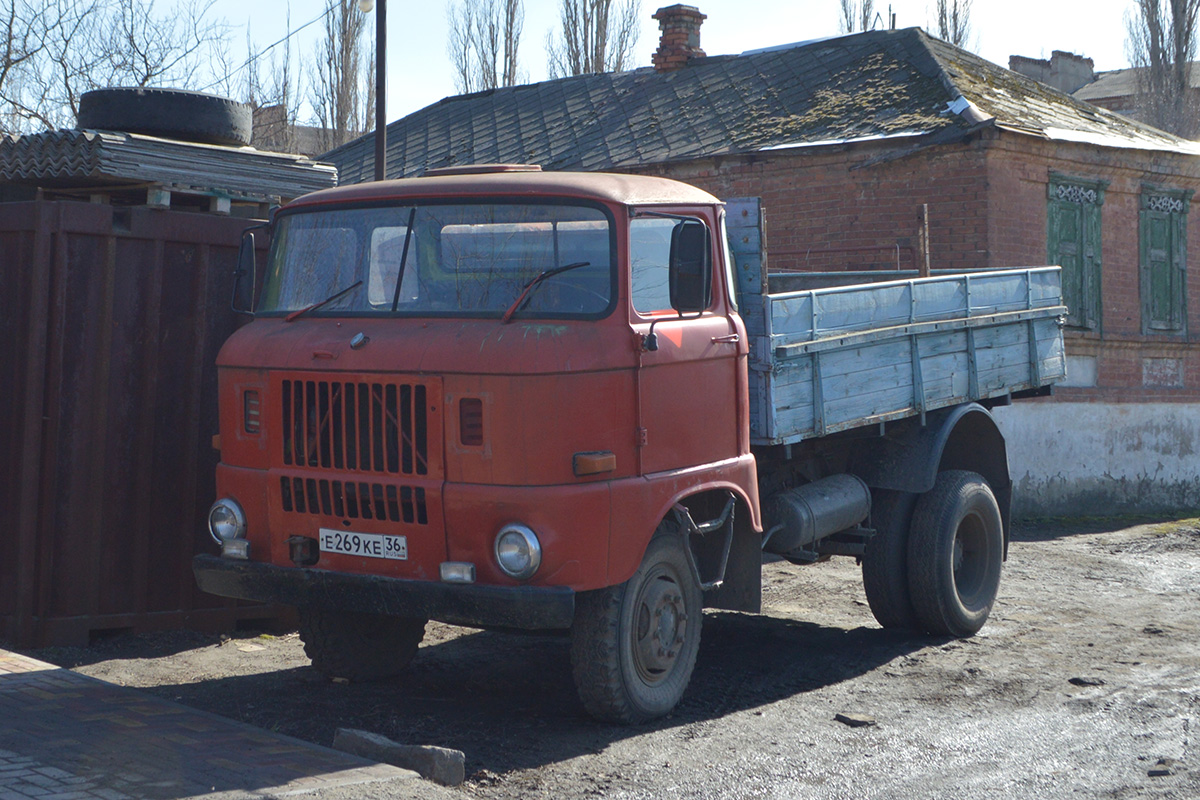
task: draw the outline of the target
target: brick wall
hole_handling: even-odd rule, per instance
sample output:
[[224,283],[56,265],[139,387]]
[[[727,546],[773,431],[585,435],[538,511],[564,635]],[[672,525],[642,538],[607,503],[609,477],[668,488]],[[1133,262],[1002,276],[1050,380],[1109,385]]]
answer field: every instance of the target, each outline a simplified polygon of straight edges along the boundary
[[961,268],[986,267],[987,185],[985,152],[979,145],[947,146],[891,162],[868,164],[871,160],[890,153],[895,146],[875,143],[702,160],[658,166],[644,171],[685,181],[722,197],[760,196],[766,209],[769,255],[772,269],[838,270],[851,269],[896,269],[898,245],[901,269],[915,269],[918,240],[918,214],[922,203],[929,204],[933,268]]

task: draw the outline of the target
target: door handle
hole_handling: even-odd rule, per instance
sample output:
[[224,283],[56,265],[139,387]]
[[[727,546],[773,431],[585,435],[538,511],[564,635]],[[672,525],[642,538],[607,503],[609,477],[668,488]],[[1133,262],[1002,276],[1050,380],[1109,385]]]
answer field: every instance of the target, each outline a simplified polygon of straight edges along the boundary
[[727,335],[712,337],[712,343],[737,343],[740,341],[740,337],[738,333],[732,333]]

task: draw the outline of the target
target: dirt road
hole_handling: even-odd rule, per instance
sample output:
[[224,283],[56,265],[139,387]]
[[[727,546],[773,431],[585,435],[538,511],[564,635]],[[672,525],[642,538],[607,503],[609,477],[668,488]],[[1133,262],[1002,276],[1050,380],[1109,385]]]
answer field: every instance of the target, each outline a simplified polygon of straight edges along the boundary
[[[1016,529],[996,611],[980,635],[961,641],[902,636],[879,629],[866,606],[856,565],[849,558],[807,568],[775,563],[765,571],[765,614],[706,613],[699,661],[688,694],[673,716],[647,727],[627,728],[596,724],[583,715],[571,684],[566,637],[482,633],[432,624],[420,655],[402,680],[387,685],[328,684],[309,667],[298,638],[245,635],[223,642],[191,634],[122,637],[86,650],[44,650],[32,655],[111,681],[146,688],[168,698],[326,745],[337,727],[364,728],[404,742],[454,747],[467,753],[467,794],[483,798],[980,798],[1198,798],[1200,789],[1200,519],[1124,527],[1120,523],[1049,524]],[[834,719],[839,714],[871,718],[874,723],[855,728]]]

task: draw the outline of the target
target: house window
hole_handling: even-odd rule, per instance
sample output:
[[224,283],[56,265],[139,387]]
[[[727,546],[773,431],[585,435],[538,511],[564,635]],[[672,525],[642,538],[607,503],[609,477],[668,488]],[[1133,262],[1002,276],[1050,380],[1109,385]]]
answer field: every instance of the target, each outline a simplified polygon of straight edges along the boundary
[[1140,289],[1143,333],[1168,333],[1181,334],[1186,332],[1186,264],[1187,214],[1191,192],[1167,190],[1146,185],[1141,195],[1139,227]]
[[1101,270],[1101,208],[1107,183],[1052,175],[1048,185],[1048,229],[1047,238],[1049,263],[1061,265],[1064,302],[1068,308],[1068,325],[1086,329],[1098,329],[1100,322]]

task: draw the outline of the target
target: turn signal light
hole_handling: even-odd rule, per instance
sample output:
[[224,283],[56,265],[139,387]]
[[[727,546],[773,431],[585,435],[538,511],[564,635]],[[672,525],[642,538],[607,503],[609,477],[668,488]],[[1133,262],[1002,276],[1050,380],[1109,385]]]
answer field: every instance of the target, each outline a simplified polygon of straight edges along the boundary
[[606,451],[575,453],[573,457],[573,471],[576,476],[583,476],[615,471],[616,467],[616,458],[614,453]]

